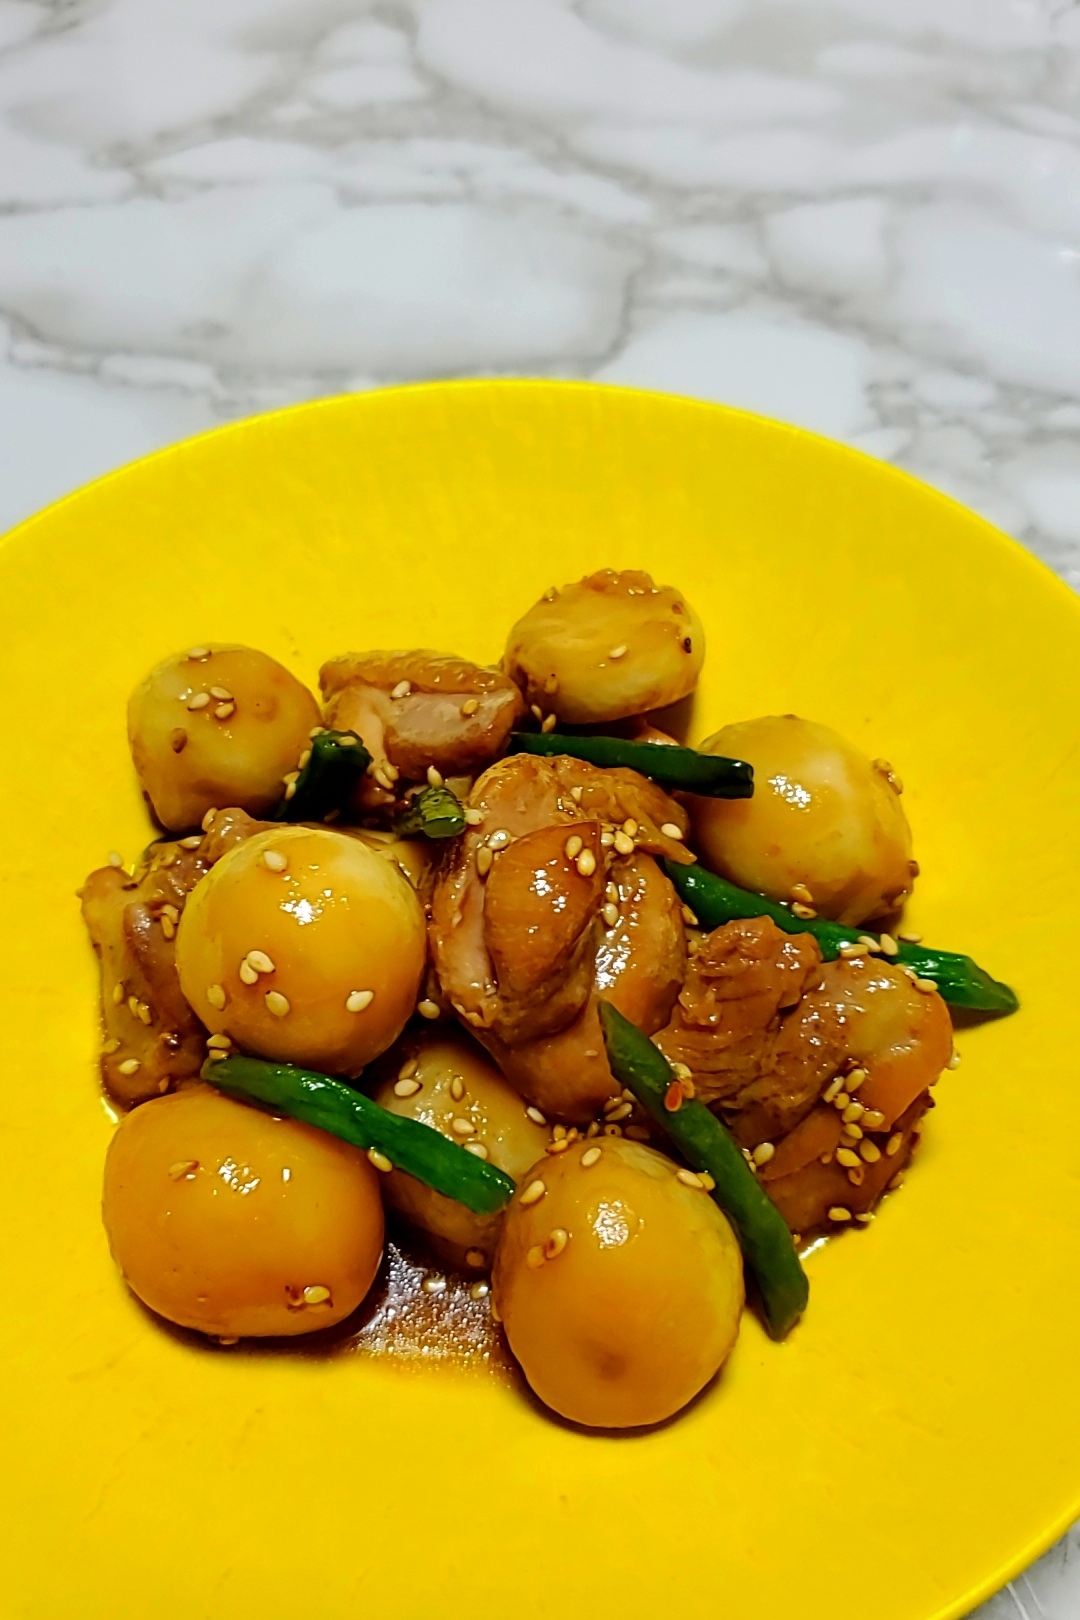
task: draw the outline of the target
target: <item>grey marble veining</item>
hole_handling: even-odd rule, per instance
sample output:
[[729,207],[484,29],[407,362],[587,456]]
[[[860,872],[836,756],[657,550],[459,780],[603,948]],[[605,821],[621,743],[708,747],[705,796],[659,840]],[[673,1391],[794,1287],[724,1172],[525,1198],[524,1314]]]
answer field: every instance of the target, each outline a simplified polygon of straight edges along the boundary
[[[1080,7],[1075,0],[252,0],[0,0],[0,529],[98,473],[185,434],[276,404],[426,376],[544,374],[635,383],[735,403],[809,426],[911,470],[989,516],[1080,587]],[[1076,1620],[1080,1580],[1069,1539],[981,1611],[981,1620]]]

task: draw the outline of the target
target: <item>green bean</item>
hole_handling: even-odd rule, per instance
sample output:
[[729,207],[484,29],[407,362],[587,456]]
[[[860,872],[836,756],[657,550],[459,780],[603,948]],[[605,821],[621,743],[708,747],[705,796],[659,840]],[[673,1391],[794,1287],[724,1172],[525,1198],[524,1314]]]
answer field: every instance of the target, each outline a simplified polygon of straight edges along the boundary
[[[817,918],[799,918],[786,907],[763,896],[739,888],[698,865],[687,866],[664,860],[662,865],[685,903],[708,931],[734,919],[768,916],[787,933],[812,933],[825,960],[835,960],[842,946],[879,937],[862,929]],[[895,954],[884,958],[912,968],[920,978],[933,981],[945,1001],[961,1008],[1004,1014],[1016,1011],[1019,1004],[1015,992],[1007,985],[995,980],[969,956],[901,942]]]
[[629,1089],[695,1168],[708,1174],[715,1184],[711,1194],[732,1223],[746,1264],[757,1287],[767,1332],[775,1339],[784,1338],[806,1308],[809,1287],[784,1218],[761,1187],[727,1128],[700,1102],[678,1097],[678,1107],[669,1108],[667,1100],[672,1087],[680,1083],[658,1047],[606,1001],[599,1001],[599,1013],[609,1064],[616,1080]]
[[752,797],[753,791],[753,769],[748,763],[679,746],[649,742],[636,742],[608,736],[572,736],[554,733],[517,732],[512,735],[509,746],[510,753],[525,752],[546,757],[567,755],[604,768],[625,767],[633,769],[670,791],[686,791],[705,796],[731,799]]
[[201,1075],[209,1083],[232,1098],[262,1106],[328,1132],[358,1148],[379,1152],[393,1165],[478,1214],[494,1213],[510,1199],[516,1183],[501,1170],[473,1155],[431,1127],[419,1121],[394,1115],[344,1082],[302,1068],[241,1056],[206,1062]]
[[300,770],[291,793],[287,792],[269,818],[279,822],[312,822],[323,821],[348,808],[355,789],[371,762],[371,756],[356,732],[327,730],[312,738],[309,758]]
[[466,824],[464,809],[458,798],[445,786],[425,788],[410,798],[405,808],[395,819],[395,831],[402,836],[414,836],[420,834],[430,839],[440,839],[458,836],[464,831]]

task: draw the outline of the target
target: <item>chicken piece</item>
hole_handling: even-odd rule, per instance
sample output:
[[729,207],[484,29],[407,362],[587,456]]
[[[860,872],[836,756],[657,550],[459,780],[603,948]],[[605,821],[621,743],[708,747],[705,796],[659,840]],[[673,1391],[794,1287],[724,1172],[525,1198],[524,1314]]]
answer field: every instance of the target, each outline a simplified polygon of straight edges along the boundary
[[555,1034],[512,1047],[487,1036],[480,1035],[512,1084],[551,1119],[581,1124],[590,1119],[619,1088],[608,1066],[597,1010],[598,997],[606,998],[626,1017],[650,1035],[668,1020],[686,969],[686,943],[680,904],[672,884],[647,854],[615,859],[609,870],[607,891],[619,917],[600,934],[592,967],[593,987],[583,1010],[571,1024]]
[[423,781],[432,765],[445,777],[455,775],[474,776],[502,754],[512,727],[527,713],[518,687],[499,670],[485,669],[455,656],[424,650],[350,653],[327,662],[319,673],[328,727],[356,731],[372,756],[372,784],[386,795],[401,776],[410,781]]
[[[871,1142],[869,1162],[856,1151],[857,1144],[851,1141],[841,1148],[841,1119],[836,1110],[820,1103],[793,1132],[781,1142],[774,1156],[760,1171],[761,1182],[793,1232],[805,1237],[822,1230],[837,1230],[837,1219],[829,1217],[829,1210],[844,1210],[853,1216],[869,1214],[899,1172],[908,1165],[919,1140],[919,1127],[926,1110],[934,1105],[928,1092],[923,1092],[909,1105],[883,1141],[864,1135],[862,1140]],[[846,1164],[836,1157],[838,1149],[857,1164]]]
[[159,1095],[198,1074],[205,1057],[204,1030],[181,993],[175,962],[175,931],[188,894],[218,858],[238,842],[267,826],[238,809],[211,813],[209,830],[200,837],[151,844],[134,876],[112,865],[91,872],[81,892],[82,913],[101,966],[104,1041],[101,1057],[102,1080],[111,1096],[124,1106],[132,1106]]
[[[618,1005],[614,985],[625,985],[626,1013],[654,1029],[665,1020],[681,975],[685,949],[681,913],[669,882],[645,855],[633,856],[635,838],[647,850],[686,856],[679,842],[659,830],[665,824],[686,826],[681,807],[632,771],[605,772],[579,761],[519,755],[493,765],[476,783],[469,804],[483,818],[457,841],[435,885],[431,914],[432,951],[442,995],[494,1055],[509,1079],[537,1106],[569,1119],[587,1118],[613,1088],[594,1011],[582,1017],[596,991],[598,972]],[[617,902],[620,921],[602,932],[601,909]],[[605,884],[616,883],[616,901],[605,900]],[[624,856],[616,844],[616,826],[628,848]],[[633,820],[634,835],[621,829]]]
[[777,1140],[801,1122],[828,1083],[845,1066],[865,1069],[858,1101],[887,1127],[935,1080],[951,1056],[951,1022],[938,993],[919,991],[902,969],[875,956],[821,963],[817,944],[809,934],[787,935],[766,917],[730,922],[707,936],[694,958],[671,1021],[656,1041],[668,1058],[688,1065],[700,1096],[721,1113],[742,1145],[749,1147]]

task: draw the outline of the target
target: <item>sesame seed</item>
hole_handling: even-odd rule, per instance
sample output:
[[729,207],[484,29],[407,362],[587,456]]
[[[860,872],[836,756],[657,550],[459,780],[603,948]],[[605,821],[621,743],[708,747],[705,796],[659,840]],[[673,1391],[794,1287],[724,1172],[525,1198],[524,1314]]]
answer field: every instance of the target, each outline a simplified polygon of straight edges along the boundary
[[606,1120],[613,1123],[626,1118],[632,1113],[633,1107],[632,1103],[626,1102],[619,1102],[614,1108],[606,1112]]
[[543,713],[538,704],[532,704],[530,707],[530,711],[534,718],[539,722],[541,722],[543,718]]
[[703,1185],[702,1181],[699,1175],[689,1169],[681,1168],[676,1171],[676,1178],[681,1184],[694,1189],[702,1189]]
[[859,1153],[862,1159],[867,1163],[875,1163],[879,1161],[881,1157],[880,1149],[872,1142],[868,1140],[864,1140],[860,1145],[859,1149]]
[[370,1148],[367,1153],[368,1160],[377,1170],[383,1173],[388,1173],[394,1168],[391,1161],[385,1154],[374,1148]]
[[810,920],[816,917],[817,913],[814,908],[800,902],[792,902],[791,909],[793,915],[801,920]]
[[627,818],[622,825],[622,829],[624,833],[631,838],[635,838],[639,830],[637,821],[633,818]]
[[535,1245],[528,1250],[526,1257],[526,1264],[533,1269],[537,1269],[544,1264],[545,1258],[543,1247],[539,1245]]
[[583,849],[576,859],[576,869],[580,875],[587,878],[593,875],[596,870],[596,859],[590,850]]
[[912,944],[917,944],[921,942],[923,936],[919,932],[903,931],[896,936],[902,942]]
[[602,1156],[602,1150],[599,1146],[594,1146],[585,1150],[581,1157],[580,1162],[581,1167],[587,1169],[591,1168],[599,1161]]
[[602,907],[601,915],[606,926],[610,929],[614,929],[618,925],[620,915],[618,906],[609,902]]
[[[306,748],[300,755],[298,761],[298,772],[302,771],[307,765],[311,758],[312,752],[312,748]],[[349,740],[346,738],[346,745],[348,745]]]
[[249,986],[256,984],[259,976],[257,969],[253,967],[251,963],[244,959],[240,964],[238,970],[238,975],[242,983]]
[[844,1082],[842,1077],[838,1075],[831,1081],[829,1085],[822,1094],[822,1101],[826,1103],[832,1102],[836,1097],[842,1088]]
[[213,808],[209,808],[206,812],[202,820],[201,825],[204,833],[210,830],[216,818],[217,810]]
[[296,783],[295,781],[286,783],[283,796],[286,801],[292,800],[296,793]]
[[278,990],[270,990],[264,997],[265,1004],[269,1012],[276,1017],[285,1017],[290,1011],[290,1004],[287,998]]
[[440,1018],[441,1010],[438,1003],[428,997],[418,1002],[416,1011],[424,1019],[431,1021]]
[[885,1150],[886,1156],[891,1157],[895,1156],[899,1151],[903,1142],[903,1136],[901,1132],[895,1132],[889,1138]]
[[554,1140],[546,1147],[545,1152],[550,1155],[555,1155],[567,1150],[570,1144],[564,1137],[563,1139]]
[[608,656],[614,660],[622,658],[627,653],[627,644],[622,644],[614,648],[610,649]]
[[203,661],[211,656],[210,648],[203,646],[197,646],[189,649],[185,656],[188,660],[195,661]]
[[[386,792],[391,792],[394,786],[394,782],[384,765],[378,765],[373,772],[373,776],[377,784]],[[295,791],[295,784],[290,785]]]
[[849,1071],[843,1082],[847,1090],[852,1093],[858,1090],[868,1077],[868,1072],[864,1067],[860,1066]]
[[775,1154],[775,1147],[773,1143],[767,1141],[761,1143],[753,1149],[752,1157],[757,1165],[761,1166],[769,1162]]
[[585,846],[585,841],[579,833],[573,833],[563,846],[563,853],[569,861],[576,861]]
[[179,848],[186,850],[193,850],[199,848],[202,842],[201,835],[191,835],[179,840]]
[[520,1205],[527,1207],[538,1202],[543,1198],[547,1191],[546,1184],[538,1178],[528,1184],[519,1197]]
[[846,1121],[842,1124],[841,1131],[842,1135],[852,1141],[861,1140],[863,1136],[862,1128],[856,1123],[852,1121]]
[[306,1305],[311,1306],[332,1303],[331,1289],[324,1285],[308,1285],[303,1288],[303,1300]]
[[103,1056],[111,1055],[120,1049],[121,1043],[119,1039],[114,1038],[104,1042],[101,1051]]
[[454,1076],[451,1081],[449,1089],[451,1097],[456,1101],[460,1101],[465,1096],[465,1087],[463,1081],[460,1076]]
[[484,817],[484,813],[479,808],[469,807],[464,810],[464,815],[466,823],[471,826],[476,826],[482,824]]
[[412,689],[410,680],[402,679],[391,689],[390,696],[392,700],[398,700],[402,699],[410,694]]
[[446,1278],[438,1274],[434,1274],[425,1278],[421,1285],[423,1291],[429,1295],[437,1296],[442,1294],[446,1291],[447,1285]]
[[473,698],[467,700],[462,706],[460,711],[462,716],[467,718],[472,716],[479,710],[479,703],[477,699]]
[[854,1217],[855,1221],[863,1225],[869,1224],[874,1219],[873,1212],[857,1213]]
[[262,862],[271,871],[279,873],[287,869],[287,857],[279,851],[274,849],[266,849],[261,856]]
[[475,1248],[471,1248],[466,1251],[465,1259],[467,1264],[473,1267],[480,1268],[484,1267],[487,1263],[485,1254],[480,1250]]
[[179,1161],[171,1165],[168,1171],[169,1178],[176,1180],[192,1177],[199,1167],[199,1161],[194,1159]]
[[209,689],[210,696],[220,701],[227,702],[234,702],[233,694],[228,690],[221,686],[213,686]]
[[476,1131],[476,1126],[469,1120],[463,1117],[456,1117],[452,1119],[450,1128],[454,1135],[465,1137],[475,1135]]
[[541,600],[546,603],[550,603],[556,600],[559,594],[558,588],[551,586],[543,594]]
[[490,1303],[490,1313],[492,1321],[496,1324],[500,1324],[502,1320],[495,1298],[492,1295]]
[[896,941],[890,934],[884,932],[879,935],[879,944],[881,949],[884,954],[890,957],[894,957],[898,954],[899,946]]
[[476,1140],[473,1140],[463,1143],[465,1150],[474,1156],[486,1160],[489,1156],[488,1147],[483,1143]]
[[848,1148],[841,1147],[836,1150],[835,1158],[837,1162],[846,1168],[852,1168],[857,1167],[860,1161],[857,1153]]
[[369,989],[351,991],[345,1002],[345,1008],[350,1013],[358,1013],[364,1011],[374,1000],[375,992]]
[[[311,728],[308,733],[309,739],[313,741],[319,736],[325,734],[327,728],[320,725]],[[341,744],[347,743],[352,745],[352,739],[341,738]]]
[[533,1105],[528,1105],[525,1110],[527,1117],[536,1124],[543,1127],[547,1124],[547,1120],[541,1111]]
[[422,1089],[421,1082],[413,1078],[404,1078],[396,1081],[394,1088],[395,1095],[402,1098],[406,1098],[414,1095]]
[[832,1222],[840,1223],[848,1221],[852,1218],[850,1210],[842,1206],[833,1206],[828,1209],[828,1217]]
[[557,721],[557,716],[553,713],[549,713],[541,723],[541,733],[548,734],[554,731]]
[[469,1292],[470,1296],[475,1302],[484,1299],[489,1294],[490,1288],[489,1283],[482,1281],[477,1281],[471,1285]]
[[436,788],[440,788],[444,786],[444,779],[441,772],[433,765],[428,765],[426,775],[429,786]]
[[571,798],[575,803],[580,804],[583,794],[583,787],[579,785],[571,788],[570,793]]
[[171,941],[175,937],[176,931],[176,925],[172,918],[167,915],[163,914],[159,920],[164,935],[166,939]]
[[619,1124],[610,1123],[603,1126],[603,1135],[610,1137],[621,1137],[623,1133],[623,1127]]
[[123,857],[118,851],[109,850],[107,859],[109,865],[115,868],[119,868],[123,866]]
[[861,934],[858,942],[863,945],[869,954],[880,953],[881,948],[878,940],[867,934]]
[[138,997],[133,994],[128,997],[127,1005],[130,1012],[133,1017],[138,1017],[138,1012],[140,1004]]
[[194,694],[188,701],[186,706],[190,712],[199,711],[209,706],[211,700],[209,694],[205,691]]
[[962,1060],[962,1056],[959,1050],[954,1049],[946,1065],[946,1069],[953,1070],[958,1068]]
[[696,927],[699,919],[689,906],[684,904],[681,908],[682,916],[685,923],[689,926]]
[[840,1091],[833,1099],[833,1105],[841,1114],[848,1105],[851,1099],[846,1092]]
[[904,1174],[902,1171],[894,1175],[888,1184],[888,1190],[896,1190],[904,1184]]
[[885,1114],[878,1110],[868,1110],[862,1117],[861,1123],[865,1129],[872,1130],[878,1129],[884,1125],[885,1121]]
[[620,828],[615,834],[613,841],[615,850],[619,855],[626,856],[632,854],[634,850],[634,839]]
[[847,1170],[846,1174],[849,1182],[853,1185],[857,1187],[863,1184],[865,1177],[865,1167],[860,1163],[857,1167]]
[[866,1111],[863,1105],[853,1100],[844,1110],[842,1116],[844,1122],[849,1123],[858,1122]]
[[224,1059],[229,1055],[226,1051],[219,1049],[208,1050],[208,1061],[219,1061]]
[[117,1072],[122,1075],[129,1076],[137,1072],[141,1065],[139,1059],[131,1058],[123,1061],[117,1067]]
[[864,956],[866,953],[866,946],[861,940],[857,942],[851,942],[841,945],[838,953],[840,957],[847,959],[852,959]]
[[552,1260],[558,1257],[566,1247],[569,1240],[569,1234],[564,1228],[554,1228],[544,1245],[544,1255],[546,1259]]
[[917,990],[922,993],[927,994],[935,992],[938,987],[936,981],[931,979],[920,977],[915,977],[912,982]]
[[666,822],[661,825],[660,830],[662,835],[680,843],[683,839],[683,834],[680,828],[674,822]]
[[481,879],[487,876],[493,864],[494,856],[492,850],[486,845],[481,845],[476,851],[476,865],[478,874]]
[[255,949],[247,953],[246,962],[259,974],[268,974],[275,972],[275,965],[270,957],[263,951]]
[[212,984],[206,988],[206,999],[211,1006],[218,1010],[223,1009],[226,1003],[226,994],[224,988],[219,984]]
[[209,1035],[206,1043],[208,1048],[213,1049],[229,1050],[233,1044],[231,1039],[227,1034],[221,1033]]
[[814,898],[808,887],[803,883],[799,882],[791,886],[789,893],[791,899],[807,906],[813,906]]
[[602,848],[610,848],[614,842],[614,833],[609,830],[604,830],[601,835],[600,842]]

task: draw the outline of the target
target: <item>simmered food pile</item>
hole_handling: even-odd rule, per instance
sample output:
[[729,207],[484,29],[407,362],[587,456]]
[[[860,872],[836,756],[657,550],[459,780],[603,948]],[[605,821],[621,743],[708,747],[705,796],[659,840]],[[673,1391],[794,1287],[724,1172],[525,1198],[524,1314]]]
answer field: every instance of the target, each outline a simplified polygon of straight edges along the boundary
[[546,594],[510,631],[501,669],[426,650],[350,652],[322,668],[322,704],[281,665],[255,649],[207,644],[167,658],[133,692],[127,718],[132,755],[149,807],[163,831],[131,873],[116,861],[86,879],[82,910],[102,967],[103,1083],[125,1112],[107,1155],[103,1214],[113,1254],[130,1288],[161,1317],[220,1339],[307,1334],[346,1319],[368,1298],[383,1261],[385,1209],[489,1302],[531,1387],[556,1412],[589,1426],[634,1427],[671,1417],[711,1380],[735,1344],[747,1289],[771,1337],[784,1337],[807,1305],[799,1244],[868,1221],[910,1159],[940,1071],[954,1063],[948,1003],[1010,1012],[1016,999],[967,957],[924,947],[893,924],[918,875],[897,772],[820,724],[790,715],[731,723],[691,750],[658,728],[656,712],[693,692],[705,657],[703,627],[682,594],[642,573],[604,571]]

